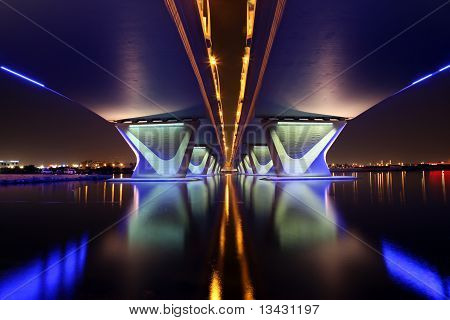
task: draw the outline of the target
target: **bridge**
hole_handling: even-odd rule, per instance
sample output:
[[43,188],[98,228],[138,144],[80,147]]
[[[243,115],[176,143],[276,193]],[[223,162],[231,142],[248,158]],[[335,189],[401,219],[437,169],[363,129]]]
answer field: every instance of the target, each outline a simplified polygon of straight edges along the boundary
[[[96,1],[65,1],[47,0],[42,7],[31,1],[0,1],[0,24],[5,31],[0,34],[1,51],[0,55],[1,77],[31,85],[73,101],[99,115],[117,128],[137,157],[133,178],[204,176],[217,174],[224,167],[237,169],[241,174],[304,177],[330,177],[325,154],[348,122],[380,102],[426,80],[438,73],[450,71],[450,54],[449,1],[433,0],[419,2],[378,0],[356,1],[243,0],[246,7],[245,40],[242,44],[242,68],[236,105],[223,105],[223,96],[229,89],[221,86],[219,61],[215,51],[212,21],[221,13],[213,10],[212,0]],[[232,112],[234,123],[227,122],[223,116]]]

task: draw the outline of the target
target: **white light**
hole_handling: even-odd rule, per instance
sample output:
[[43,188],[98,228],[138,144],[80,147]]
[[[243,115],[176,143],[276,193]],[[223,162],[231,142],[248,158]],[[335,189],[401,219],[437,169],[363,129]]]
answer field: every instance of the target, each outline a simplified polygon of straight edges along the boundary
[[331,123],[324,122],[320,123],[314,122],[277,122],[278,125],[292,125],[303,126],[307,125],[324,126],[333,126],[333,124]]
[[179,127],[184,126],[184,123],[157,123],[153,124],[137,125],[131,125],[128,127],[133,128],[150,127],[157,127],[170,126],[174,127],[181,126]]
[[450,68],[450,65],[448,65],[442,68],[437,72],[439,72],[443,71],[449,68]]
[[432,74],[430,74],[412,83],[411,85],[414,85],[426,79],[431,77],[432,76],[434,75]]

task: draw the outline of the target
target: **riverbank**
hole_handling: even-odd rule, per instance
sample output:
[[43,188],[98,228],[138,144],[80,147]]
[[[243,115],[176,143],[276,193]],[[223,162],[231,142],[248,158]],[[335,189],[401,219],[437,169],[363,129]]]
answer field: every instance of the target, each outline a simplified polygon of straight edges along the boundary
[[74,181],[86,181],[105,180],[111,178],[111,175],[56,175],[34,174],[0,174],[0,185],[18,184],[41,183],[59,182]]
[[434,165],[426,164],[423,165],[405,166],[396,165],[384,166],[377,166],[355,167],[340,168],[338,167],[330,167],[330,171],[335,173],[338,172],[381,172],[404,171],[435,171],[450,170],[450,164],[436,164]]

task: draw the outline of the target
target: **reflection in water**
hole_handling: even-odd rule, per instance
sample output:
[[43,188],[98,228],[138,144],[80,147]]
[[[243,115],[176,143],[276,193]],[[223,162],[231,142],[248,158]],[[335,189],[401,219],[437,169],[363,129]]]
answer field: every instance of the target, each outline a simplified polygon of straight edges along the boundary
[[[432,173],[381,172],[367,173],[353,173],[359,180],[350,182],[306,181],[272,182],[249,176],[241,176],[237,178],[246,210],[247,219],[250,243],[260,276],[265,278],[263,283],[257,283],[255,291],[257,295],[265,291],[264,298],[301,298],[305,288],[310,294],[304,298],[311,298],[316,290],[321,291],[317,298],[359,297],[358,293],[359,287],[371,286],[373,291],[365,291],[366,296],[375,295],[382,291],[386,297],[400,287],[385,293],[386,279],[381,276],[383,272],[375,261],[385,261],[385,269],[394,281],[404,282],[412,274],[414,285],[410,287],[415,297],[441,298],[446,289],[445,279],[448,274],[447,270],[440,275],[432,268],[413,260],[407,260],[401,252],[395,251],[385,243],[381,244],[360,231],[362,227],[367,228],[376,234],[406,228],[398,234],[408,234],[408,227],[418,214],[426,212],[416,206],[427,204],[425,194],[430,204],[430,195],[443,194],[446,182],[439,171],[439,181],[434,181]],[[432,283],[439,283],[439,290],[426,293],[428,277]],[[403,212],[409,213],[402,218],[403,222],[398,221],[401,207]],[[374,209],[381,205],[385,208],[387,215]],[[441,196],[433,201],[434,206],[443,200]],[[390,259],[380,256],[381,251],[386,252]],[[397,211],[396,218],[389,214],[391,210]],[[364,275],[370,273],[377,275],[369,279]],[[373,216],[368,210],[377,212]],[[432,190],[438,186],[440,190]],[[368,204],[376,205],[371,208]]]
[[121,182],[119,185],[119,203],[120,207],[122,205],[123,195],[123,185]]
[[128,244],[133,248],[143,247],[147,250],[151,248],[164,248],[164,250],[171,250],[182,251],[184,246],[185,235],[188,230],[189,225],[189,215],[186,198],[187,196],[186,184],[138,184],[137,188],[139,200],[138,210],[132,209],[134,213],[130,216],[128,224]]
[[277,182],[266,181],[260,180],[256,177],[246,176],[241,182],[244,194],[252,196],[247,200],[251,205],[251,210],[261,217],[271,218],[269,223],[273,223],[279,242],[282,248],[287,248],[292,246],[305,245],[312,242],[325,241],[336,236],[336,213],[328,192],[330,185],[330,181],[313,180],[309,181]]
[[378,172],[358,173],[359,179],[353,182],[353,188],[349,188],[348,184],[334,183],[330,190],[331,197],[339,201],[343,201],[341,199],[351,196],[356,201],[360,203],[366,203],[386,205],[401,205],[406,206],[414,203],[420,205],[425,205],[432,200],[433,204],[440,203],[446,204],[447,200],[446,186],[449,182],[450,175],[449,171],[441,170],[443,171],[431,171],[409,172],[404,171],[394,172]]
[[[121,235],[117,234],[115,239],[110,239],[108,243],[116,248],[121,254],[112,253],[109,259],[113,259],[117,264],[124,264],[128,271],[126,279],[128,290],[132,290],[133,294],[140,295],[139,291],[144,290],[151,293],[159,291],[159,296],[175,297],[179,294],[179,298],[184,298],[181,291],[177,289],[177,285],[186,286],[191,286],[190,282],[196,285],[199,281],[197,273],[207,266],[201,264],[207,257],[211,234],[211,219],[215,219],[214,210],[216,204],[218,177],[209,177],[202,180],[185,183],[141,183],[133,184],[133,200],[127,209],[128,215],[126,231],[126,247],[117,242],[123,241]],[[220,275],[216,274],[213,286],[217,288],[216,296],[220,298]],[[125,183],[124,188],[131,185]],[[201,293],[194,293],[202,297]]]
[[235,229],[235,236],[237,255],[241,271],[242,287],[243,295],[243,299],[249,300],[254,298],[253,288],[250,277],[248,263],[245,251],[243,229],[241,216],[242,216],[237,203],[237,198],[235,189],[234,185],[231,181],[231,175],[226,175],[226,184],[230,186],[231,192],[231,196],[232,210]]
[[445,173],[442,169],[441,174],[441,182],[443,198],[445,203],[446,203],[447,199],[446,191],[445,180]]
[[81,276],[86,262],[88,236],[84,234],[78,242],[72,241],[67,242],[63,249],[59,248],[52,250],[42,257],[37,258],[30,262],[13,270],[8,270],[0,274],[0,298],[18,300],[54,299],[62,297],[71,298],[77,281]]
[[193,220],[196,220],[195,226],[207,227],[204,223],[205,216],[213,204],[215,191],[217,184],[217,180],[212,177],[201,181],[195,181],[187,183],[139,183],[133,185],[133,201],[128,211],[131,213],[128,222],[128,242],[131,248],[137,248],[141,246],[147,249],[152,248],[159,247],[164,250],[168,250],[183,251],[187,237],[194,227]]
[[[448,297],[450,273],[448,265],[448,185],[450,176],[448,171],[404,172],[357,172],[357,181],[333,182],[320,180],[273,182],[253,176],[223,175],[185,183],[141,183],[73,182],[53,184],[0,187],[0,242],[3,246],[0,264],[0,296],[19,299],[93,298],[144,299],[261,299],[424,298]],[[94,238],[86,252],[87,233]],[[37,252],[46,252],[41,256],[36,257]]]
[[426,171],[422,171],[422,177],[421,181],[422,189],[422,195],[424,203],[428,202],[427,201],[426,185],[425,172]]
[[216,263],[213,267],[211,279],[209,289],[209,300],[221,300],[223,295],[223,284],[224,262],[225,251],[226,237],[226,228],[228,223],[229,217],[229,185],[226,181],[225,188],[225,192],[222,213],[221,212],[220,225],[219,238],[218,255]]
[[406,187],[405,188],[406,180],[406,173],[407,172],[403,171],[401,173],[401,187],[400,198],[400,202],[404,205],[406,202],[406,195],[405,191]]
[[382,240],[382,250],[383,256],[388,272],[395,280],[408,287],[420,294],[432,299],[443,299],[450,297],[446,291],[444,279],[434,267],[430,266],[425,262],[407,253],[387,240]]
[[[227,174],[225,177],[225,186],[223,208],[221,216],[219,236],[218,255],[215,265],[213,267],[209,290],[209,298],[212,300],[218,300],[223,299],[224,290],[225,272],[224,268],[225,260],[225,255],[227,246],[235,250],[233,257],[237,258],[240,272],[241,288],[241,299],[249,300],[254,299],[254,291],[251,279],[247,257],[245,249],[242,220],[242,214],[238,205],[238,201],[231,175]],[[233,238],[227,241],[227,232],[232,234]]]
[[326,181],[310,181],[301,183],[289,183],[280,186],[281,192],[278,193],[277,202],[275,209],[275,226],[279,239],[282,248],[287,248],[292,246],[305,245],[317,242],[330,240],[336,236],[335,214],[329,199],[327,192],[330,183]]
[[112,183],[111,188],[111,202],[114,203],[115,191],[115,187],[116,183]]

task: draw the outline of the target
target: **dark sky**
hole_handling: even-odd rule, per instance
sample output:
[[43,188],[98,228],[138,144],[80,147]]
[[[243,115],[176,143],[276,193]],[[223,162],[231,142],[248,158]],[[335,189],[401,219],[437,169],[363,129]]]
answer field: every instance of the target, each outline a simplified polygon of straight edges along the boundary
[[0,71],[0,92],[1,118],[2,124],[0,128],[0,160],[19,160],[23,163],[28,164],[72,163],[87,160],[102,160],[134,161],[134,155],[113,125],[90,111],[75,103],[70,102],[37,86],[30,85],[26,82],[12,77]]
[[370,109],[355,119],[350,121],[330,150],[328,156],[328,162],[370,162],[382,160],[391,160],[395,162],[450,161],[450,72],[447,71],[437,75],[404,91],[397,95],[389,98]]
[[[19,160],[23,163],[45,164],[56,163],[69,163],[90,160],[134,162],[134,155],[113,126],[98,116],[78,105],[0,71],[0,103],[1,109],[0,144],[0,160]],[[391,160],[395,162],[450,161],[449,135],[450,103],[450,69],[401,93],[382,102],[350,122],[329,152],[328,162],[372,162],[382,160]],[[239,83],[245,35],[245,0],[214,0],[213,5],[213,49],[219,60],[219,68],[226,123],[233,123],[239,88]],[[228,135],[228,142],[232,138]]]

